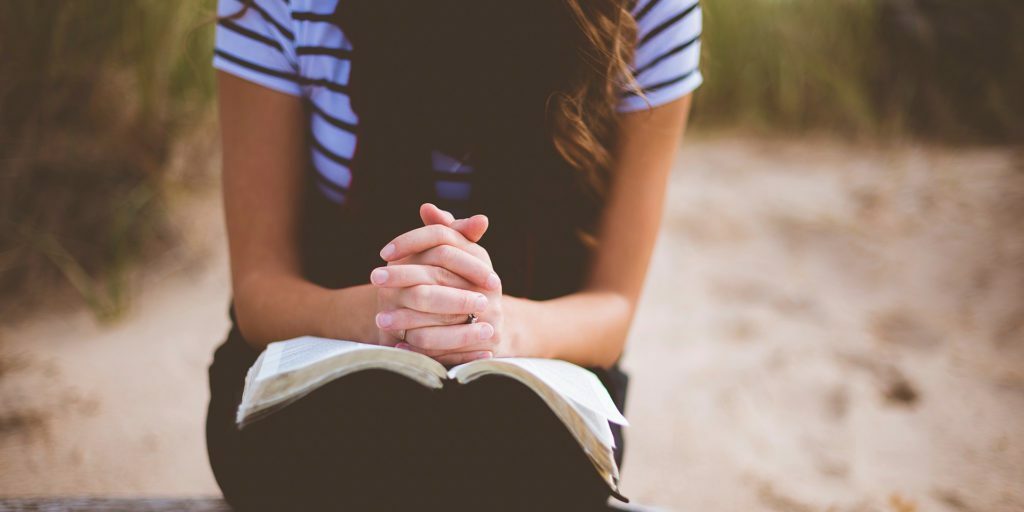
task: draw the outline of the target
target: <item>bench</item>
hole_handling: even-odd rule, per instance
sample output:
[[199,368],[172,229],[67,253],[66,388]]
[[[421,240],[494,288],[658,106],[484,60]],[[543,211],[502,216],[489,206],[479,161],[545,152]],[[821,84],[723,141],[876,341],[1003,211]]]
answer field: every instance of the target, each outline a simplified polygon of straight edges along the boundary
[[230,508],[221,498],[115,498],[93,497],[48,497],[44,498],[0,498],[0,511],[23,512],[129,512],[231,512]]
[[[0,512],[173,512],[231,512],[230,508],[221,498],[114,498],[92,497],[41,497],[39,498],[0,498]],[[641,512],[653,512],[657,509],[619,503],[613,503],[609,510]]]

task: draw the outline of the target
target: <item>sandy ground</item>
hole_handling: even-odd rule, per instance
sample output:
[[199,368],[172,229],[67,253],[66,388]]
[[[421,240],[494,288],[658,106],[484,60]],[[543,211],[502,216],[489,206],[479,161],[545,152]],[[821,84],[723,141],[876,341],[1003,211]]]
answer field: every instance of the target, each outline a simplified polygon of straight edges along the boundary
[[[780,142],[721,138],[688,142],[672,181],[664,228],[625,361],[633,376],[627,415],[631,419],[624,476],[624,492],[639,501],[677,510],[863,510],[1024,511],[1024,211],[1024,157],[1004,150],[866,149],[826,142]],[[218,492],[206,462],[202,427],[206,397],[206,366],[227,325],[228,276],[215,198],[186,202],[180,222],[188,240],[178,261],[151,271],[144,279],[130,315],[114,325],[98,325],[88,312],[47,313],[0,328],[0,496],[33,494],[204,495]]]

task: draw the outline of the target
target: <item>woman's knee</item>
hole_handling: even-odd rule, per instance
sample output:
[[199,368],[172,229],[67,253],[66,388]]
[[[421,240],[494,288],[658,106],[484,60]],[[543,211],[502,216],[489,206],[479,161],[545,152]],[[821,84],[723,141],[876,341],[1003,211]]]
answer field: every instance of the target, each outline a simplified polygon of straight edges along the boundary
[[456,408],[450,420],[456,437],[453,442],[465,444],[463,463],[469,467],[455,470],[481,491],[479,498],[485,501],[499,496],[507,502],[522,503],[603,502],[610,492],[598,475],[582,448],[567,428],[540,397],[522,383],[508,377],[485,377],[457,390]]
[[237,431],[237,452],[229,464],[214,468],[226,497],[243,496],[245,508],[256,508],[260,504],[305,502],[338,505],[356,500],[387,500],[395,483],[413,472],[422,472],[425,457],[419,453],[427,444],[427,439],[416,435],[423,430],[416,427],[426,421],[425,416],[430,410],[431,391],[403,377],[388,372],[365,371],[343,377],[323,386],[284,408]]

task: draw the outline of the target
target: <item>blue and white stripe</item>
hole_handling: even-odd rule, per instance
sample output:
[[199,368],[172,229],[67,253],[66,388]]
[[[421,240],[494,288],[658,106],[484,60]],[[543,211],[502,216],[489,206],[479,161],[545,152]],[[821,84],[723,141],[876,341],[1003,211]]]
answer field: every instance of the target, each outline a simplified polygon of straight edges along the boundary
[[644,94],[640,95],[632,91],[626,92],[619,105],[619,111],[624,112],[634,111],[657,106],[673,101],[695,90],[704,81],[699,69],[700,39],[702,27],[702,13],[698,0],[646,0],[638,3],[634,11],[638,27],[638,42],[634,59],[633,73],[636,83]]
[[[351,167],[357,145],[358,118],[352,109],[348,94],[352,46],[340,29],[329,20],[339,0],[255,0],[252,7],[236,19],[226,19],[218,22],[213,67],[279,92],[303,98],[310,112],[311,160],[317,172],[318,188],[332,201],[342,203],[352,182]],[[638,24],[638,43],[633,71],[636,82],[642,92],[624,91],[618,109],[621,113],[642,110],[673,101],[695,90],[703,81],[699,70],[701,10],[697,0],[641,0],[633,10]],[[440,200],[461,201],[470,198],[472,168],[451,156],[434,151],[435,193]],[[239,0],[218,0],[218,16],[224,17],[239,13],[245,5]]]

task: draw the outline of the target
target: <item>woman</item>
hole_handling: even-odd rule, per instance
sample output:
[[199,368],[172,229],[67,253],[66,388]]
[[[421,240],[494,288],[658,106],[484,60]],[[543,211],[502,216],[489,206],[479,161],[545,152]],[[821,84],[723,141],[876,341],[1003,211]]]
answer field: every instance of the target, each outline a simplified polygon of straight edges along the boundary
[[[700,10],[695,0],[436,0],[251,0],[221,0],[214,64],[219,71],[225,205],[233,284],[232,330],[210,366],[211,398],[207,430],[211,465],[228,501],[240,508],[353,507],[357,509],[428,508],[582,508],[603,506],[609,494],[579,447],[538,399],[509,379],[493,378],[452,391],[431,392],[393,375],[364,372],[340,379],[272,416],[238,431],[233,422],[245,371],[268,342],[306,335],[391,345],[423,353],[447,365],[489,357],[554,357],[593,369],[622,408],[626,379],[617,366],[656,236],[668,173],[685,125],[691,93],[702,81],[698,70]],[[619,462],[623,440],[616,429]]]

